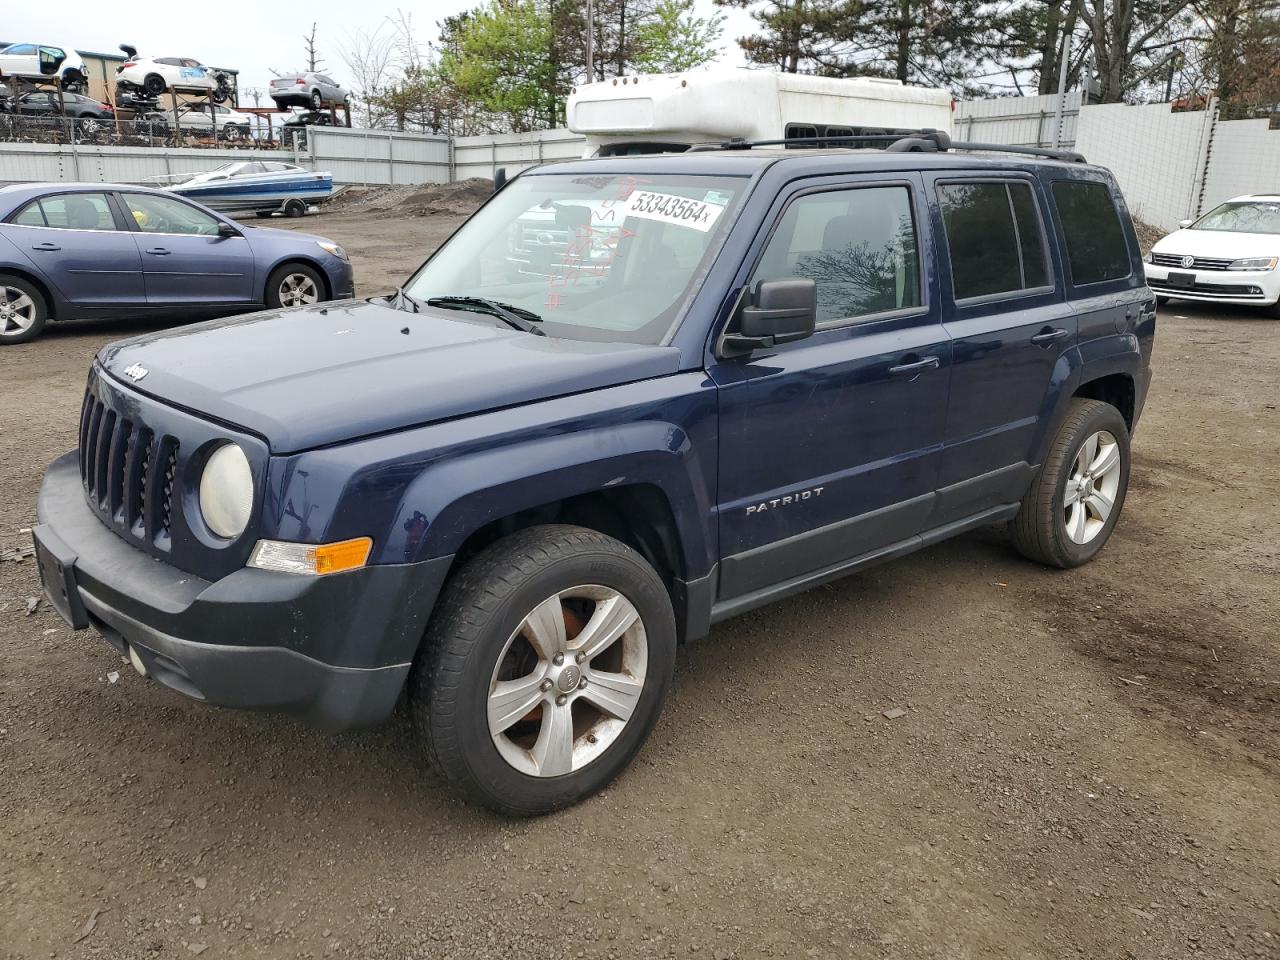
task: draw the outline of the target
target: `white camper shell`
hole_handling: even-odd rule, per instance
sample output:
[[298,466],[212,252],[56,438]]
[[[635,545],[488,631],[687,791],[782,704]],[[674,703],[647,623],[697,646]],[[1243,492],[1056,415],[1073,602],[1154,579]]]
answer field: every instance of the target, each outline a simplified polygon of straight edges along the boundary
[[929,128],[951,133],[953,100],[946,90],[904,85],[898,81],[874,78],[831,78],[737,68],[614,78],[575,87],[567,101],[568,128],[587,137],[587,156],[683,151],[694,144],[731,140],[780,140],[908,132]]

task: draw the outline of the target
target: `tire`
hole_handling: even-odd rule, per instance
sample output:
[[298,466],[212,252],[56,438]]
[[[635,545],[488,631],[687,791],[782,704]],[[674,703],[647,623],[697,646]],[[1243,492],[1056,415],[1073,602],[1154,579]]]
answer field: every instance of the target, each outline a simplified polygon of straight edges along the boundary
[[1277,302],[1264,309],[1264,314],[1272,319],[1280,319],[1280,299]]
[[1162,307],[1167,306],[1170,301],[1170,297],[1162,295],[1156,295],[1156,303],[1158,307]]
[[43,296],[37,288],[21,277],[0,273],[0,347],[29,342],[41,335],[48,321],[48,307]]
[[[1100,401],[1078,398],[1072,400],[1045,460],[1022,501],[1019,511],[1011,523],[1011,533],[1016,548],[1027,558],[1046,565],[1061,568],[1074,568],[1092,560],[1107,542],[1121,514],[1127,491],[1130,468],[1130,438],[1125,420],[1114,406]],[[1092,457],[1085,452],[1086,445],[1097,442]],[[1113,446],[1117,461],[1111,467],[1109,455]],[[1102,509],[1108,500],[1111,507]]]
[[[525,529],[495,543],[468,562],[446,585],[409,678],[409,709],[430,761],[460,797],[508,816],[534,816],[565,807],[601,790],[628,765],[655,725],[672,678],[676,641],[671,597],[655,570],[636,551],[607,536],[581,527],[550,525]],[[494,733],[490,720],[493,690],[502,682],[513,684],[510,693],[522,693],[496,722],[507,725]],[[598,652],[583,659],[573,655],[595,612],[605,623]],[[611,703],[624,718],[596,706],[595,696]],[[551,618],[537,616],[551,604]],[[563,650],[560,663],[548,653]],[[558,742],[560,750],[542,748]]]
[[260,210],[255,212],[255,217],[264,219],[272,217],[272,211],[264,211]]
[[318,90],[313,90],[310,97],[310,103],[313,111],[320,111],[323,107],[323,102],[321,94]]
[[299,218],[305,216],[307,212],[307,206],[302,200],[296,199],[291,199],[284,204],[283,211],[288,218]]
[[149,74],[144,78],[143,85],[143,89],[149,95],[155,97],[164,93],[167,88],[167,85],[163,77],[157,74]]
[[299,263],[286,263],[276,268],[268,278],[265,290],[264,301],[269,308],[303,306],[327,300],[324,282],[317,270],[307,264]]

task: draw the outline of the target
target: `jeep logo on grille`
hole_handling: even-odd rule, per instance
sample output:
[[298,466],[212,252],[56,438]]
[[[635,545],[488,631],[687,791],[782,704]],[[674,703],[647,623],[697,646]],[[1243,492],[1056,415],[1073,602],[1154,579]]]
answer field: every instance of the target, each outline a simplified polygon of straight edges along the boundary
[[124,375],[128,377],[135,382],[139,381],[147,375],[149,371],[139,363],[134,363],[128,367],[123,371]]

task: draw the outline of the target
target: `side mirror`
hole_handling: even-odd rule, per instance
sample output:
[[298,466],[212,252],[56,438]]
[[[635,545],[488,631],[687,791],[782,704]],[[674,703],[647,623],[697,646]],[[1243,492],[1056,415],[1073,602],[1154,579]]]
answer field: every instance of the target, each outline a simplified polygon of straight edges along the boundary
[[757,283],[746,304],[738,312],[738,331],[724,336],[722,341],[729,355],[737,355],[807,338],[815,332],[817,307],[816,284],[812,279],[797,278],[780,280],[762,280]]
[[240,236],[239,232],[233,225],[223,222],[219,222],[217,233],[219,237],[226,238],[231,238]]
[[493,181],[494,185],[493,191],[495,194],[501,190],[506,183],[508,178],[505,167],[500,167],[495,169]]
[[1194,221],[1190,219],[1184,219],[1177,222],[1180,229],[1184,229],[1190,226]]

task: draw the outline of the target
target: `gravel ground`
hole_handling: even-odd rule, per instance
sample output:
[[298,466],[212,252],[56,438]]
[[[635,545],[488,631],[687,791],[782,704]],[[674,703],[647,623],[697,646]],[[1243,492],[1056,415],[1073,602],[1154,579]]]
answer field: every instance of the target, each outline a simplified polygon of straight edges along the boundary
[[[1151,399],[1136,439],[1132,489],[1113,541],[1094,565],[1066,574],[1023,563],[995,531],[966,537],[723,624],[680,655],[673,694],[656,732],[632,768],[599,798],[536,822],[508,822],[454,803],[419,757],[403,715],[376,732],[330,737],[281,718],[205,709],[136,676],[100,638],[70,632],[44,604],[26,614],[38,586],[32,561],[0,564],[0,957],[450,958],[599,957],[1040,958],[1280,958],[1280,499],[1279,324],[1250,314],[1176,305],[1161,312]],[[43,465],[73,445],[85,368],[100,345],[146,325],[69,323],[32,344],[0,351],[0,549],[25,545]],[[391,288],[454,226],[453,219],[352,212],[287,225],[330,235],[351,250],[362,294]]]

